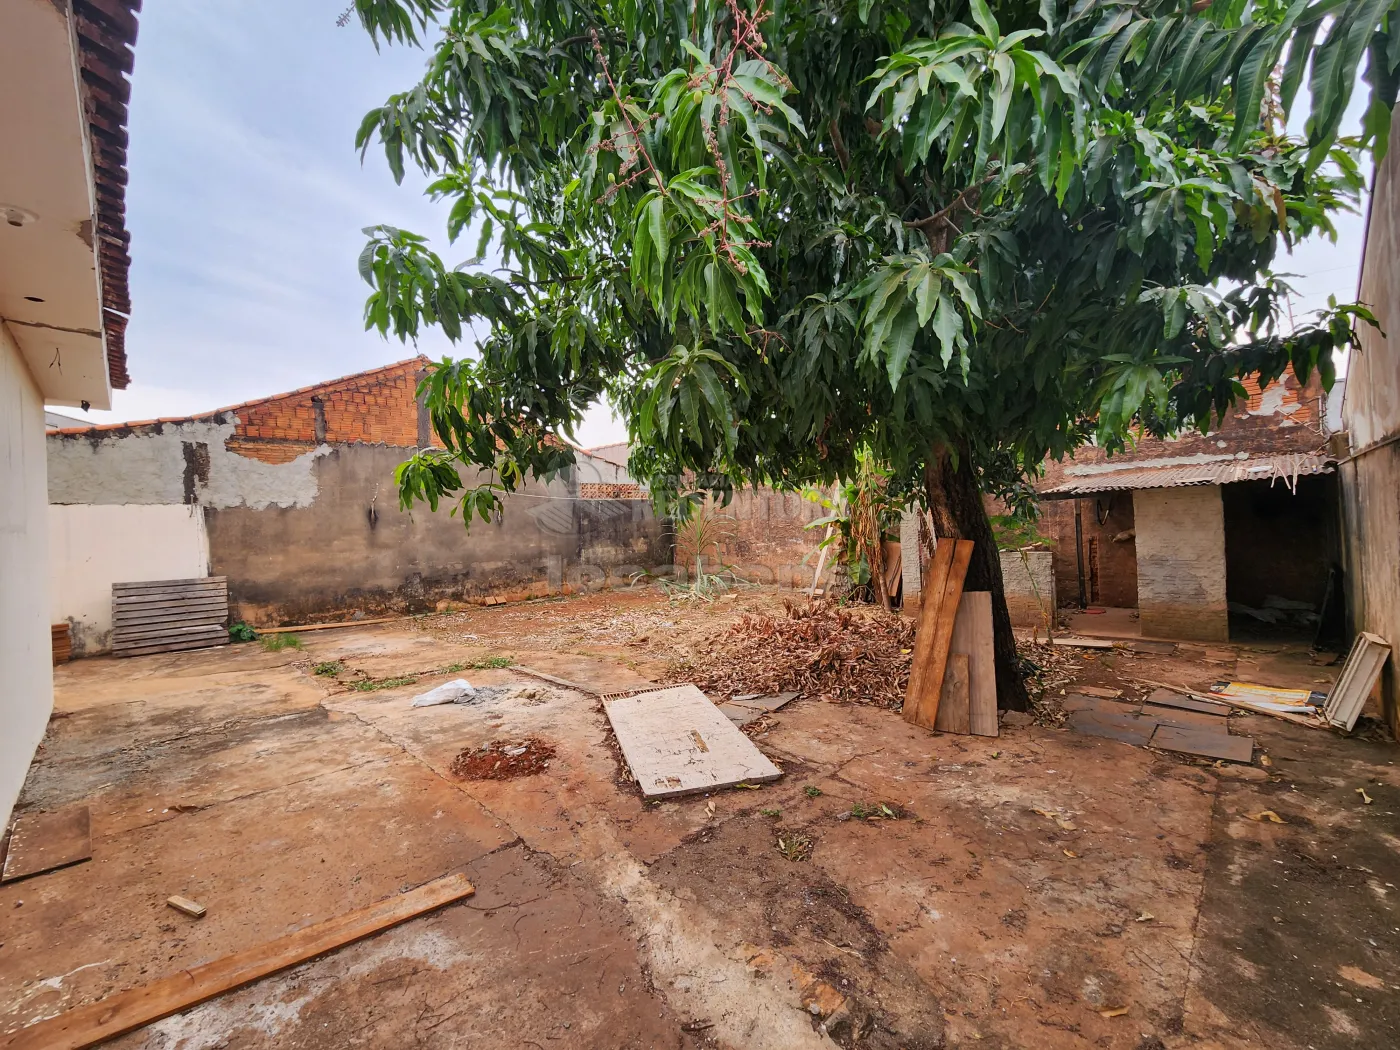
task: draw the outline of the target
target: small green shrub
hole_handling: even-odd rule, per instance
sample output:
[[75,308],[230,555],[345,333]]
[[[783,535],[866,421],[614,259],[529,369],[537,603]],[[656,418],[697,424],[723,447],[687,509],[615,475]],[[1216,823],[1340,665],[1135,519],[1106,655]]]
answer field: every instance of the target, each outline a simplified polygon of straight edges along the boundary
[[513,658],[508,656],[492,656],[473,661],[465,666],[469,669],[497,669],[510,667],[513,663]]
[[314,674],[320,676],[334,676],[340,674],[344,669],[344,664],[340,661],[332,661],[315,664],[313,668]]
[[304,646],[302,641],[297,635],[283,634],[275,634],[261,637],[261,644],[264,651],[273,652],[289,649],[302,650]]
[[804,788],[804,792],[809,799],[814,799],[823,795],[822,790],[815,786],[809,785]]
[[254,629],[243,621],[239,621],[231,626],[229,630],[230,639],[235,642],[250,642],[258,639],[259,635]]
[[368,679],[355,682],[352,686],[353,690],[367,692],[400,687],[414,684],[417,680],[414,676],[380,679]]
[[760,810],[760,814],[771,819],[781,819],[781,810],[777,808],[765,808]]

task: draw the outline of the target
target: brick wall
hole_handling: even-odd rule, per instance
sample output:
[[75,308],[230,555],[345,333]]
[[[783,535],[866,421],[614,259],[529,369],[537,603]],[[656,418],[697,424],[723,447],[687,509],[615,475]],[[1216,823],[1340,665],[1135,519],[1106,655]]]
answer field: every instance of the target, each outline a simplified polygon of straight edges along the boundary
[[417,382],[428,360],[421,357],[237,406],[225,411],[239,419],[235,431],[226,444],[230,451],[271,463],[287,462],[321,444],[369,443],[412,448],[420,443],[420,417],[416,394]]
[[[1085,578],[1085,598],[1089,604],[1130,609],[1137,605],[1138,573],[1136,542],[1131,534],[1135,528],[1134,493],[1124,491],[1084,497],[1080,502],[1083,544],[1081,554]],[[1054,571],[1058,600],[1063,605],[1078,605],[1079,560],[1076,556],[1075,499],[1045,500],[1041,505],[1041,519],[1038,529],[1049,541],[1053,551]]]
[[1228,639],[1227,583],[1223,505],[1220,486],[1190,486],[1178,488],[1143,490],[1134,493],[1138,566],[1138,604],[1143,636],[1220,642]]

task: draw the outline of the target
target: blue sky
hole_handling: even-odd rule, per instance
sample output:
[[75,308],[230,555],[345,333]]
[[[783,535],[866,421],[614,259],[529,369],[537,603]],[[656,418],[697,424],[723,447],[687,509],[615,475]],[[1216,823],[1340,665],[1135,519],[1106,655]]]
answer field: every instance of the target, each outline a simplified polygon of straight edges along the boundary
[[[298,387],[411,356],[417,349],[364,332],[361,312],[366,289],[355,269],[365,226],[386,221],[444,241],[445,210],[421,195],[423,180],[411,174],[397,187],[373,148],[362,166],[352,141],[364,112],[416,80],[426,58],[417,48],[387,47],[378,54],[356,21],[342,29],[335,24],[344,1],[288,3],[284,0],[150,0],[142,11],[132,96],[128,224],[132,233],[132,317],[127,338],[132,385],[114,395],[114,411],[86,413],[94,423],[189,414]],[[1298,311],[1315,309],[1333,292],[1343,299],[1354,297],[1362,232],[1360,217],[1345,217],[1339,245],[1306,244],[1277,268],[1303,274]],[[601,407],[578,434],[584,446],[625,439],[625,428]],[[435,358],[451,350],[445,338],[430,332],[417,348]],[[475,246],[466,239],[456,249],[438,244],[450,259],[470,254]]]

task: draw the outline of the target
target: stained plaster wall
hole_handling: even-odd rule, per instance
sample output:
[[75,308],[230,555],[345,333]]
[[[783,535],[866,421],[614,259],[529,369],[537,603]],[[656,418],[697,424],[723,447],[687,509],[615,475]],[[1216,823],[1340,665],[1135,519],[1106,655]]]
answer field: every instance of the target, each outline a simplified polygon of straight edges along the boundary
[[34,753],[44,733],[52,708],[52,655],[48,601],[46,479],[44,406],[40,391],[7,325],[0,319],[0,667],[3,671],[3,686],[0,690],[0,828],[6,827]]
[[1143,636],[1206,641],[1228,641],[1224,517],[1220,486],[1198,486],[1135,491],[1134,496],[1138,574],[1138,605]]
[[519,494],[508,497],[502,519],[488,524],[476,519],[468,530],[445,504],[435,514],[425,506],[400,510],[392,474],[408,450],[389,446],[349,445],[328,449],[310,465],[316,498],[305,504],[256,508],[248,505],[206,508],[212,573],[229,577],[234,615],[258,626],[423,610],[484,596],[519,598],[627,581],[630,567],[653,569],[671,561],[663,532],[645,500],[578,500],[576,475],[526,484]]
[[221,508],[244,507],[255,509],[311,506],[317,494],[313,465],[330,447],[322,446],[285,463],[268,463],[231,451],[226,444],[234,435],[236,420],[231,417],[225,421],[197,420],[148,424],[133,428],[59,432],[48,435],[49,503],[61,504],[125,505],[195,504]]
[[[1375,312],[1379,327],[1357,326],[1361,349],[1351,359],[1341,414],[1350,455],[1341,462],[1342,514],[1350,627],[1382,636],[1400,652],[1400,150],[1388,152],[1377,172],[1370,206],[1359,298]],[[1385,714],[1393,729],[1400,735],[1400,661],[1393,654],[1382,672],[1381,693]],[[1400,119],[1392,119],[1392,134],[1400,133]]]

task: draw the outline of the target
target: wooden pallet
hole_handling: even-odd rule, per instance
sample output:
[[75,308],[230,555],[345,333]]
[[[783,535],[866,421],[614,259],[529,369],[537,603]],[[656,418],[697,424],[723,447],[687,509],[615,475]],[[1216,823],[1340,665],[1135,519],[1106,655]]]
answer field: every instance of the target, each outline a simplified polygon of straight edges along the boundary
[[51,625],[52,665],[57,666],[70,660],[72,654],[71,631],[69,622]]
[[208,578],[119,583],[113,584],[113,615],[112,652],[118,656],[134,656],[211,647],[228,644],[227,620],[228,616],[227,577],[220,576]]

